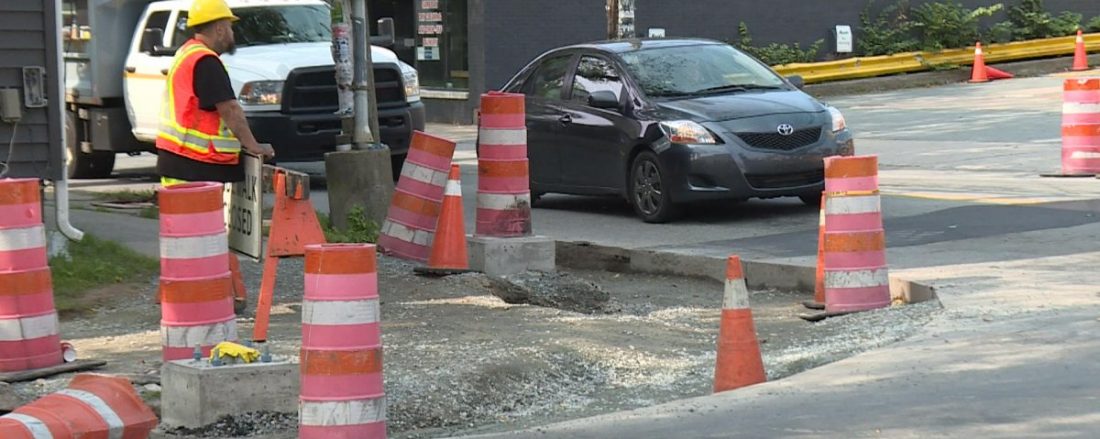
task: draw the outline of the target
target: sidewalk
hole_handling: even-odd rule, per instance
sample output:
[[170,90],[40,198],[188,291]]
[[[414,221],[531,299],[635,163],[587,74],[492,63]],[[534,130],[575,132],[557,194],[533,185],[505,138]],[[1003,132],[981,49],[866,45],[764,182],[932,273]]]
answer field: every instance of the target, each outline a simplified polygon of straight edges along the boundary
[[[931,242],[891,250],[892,274],[935,286],[946,311],[912,339],[784,379],[732,392],[664,404],[650,408],[561,423],[527,431],[478,437],[600,438],[859,437],[1096,437],[1100,432],[1100,337],[1100,269],[1100,253],[1094,237],[1100,236],[1100,224],[1092,223],[953,241]],[[1092,218],[1098,205],[1095,201],[1062,205],[1050,211]],[[778,258],[750,252],[745,258],[812,264],[812,256]]]

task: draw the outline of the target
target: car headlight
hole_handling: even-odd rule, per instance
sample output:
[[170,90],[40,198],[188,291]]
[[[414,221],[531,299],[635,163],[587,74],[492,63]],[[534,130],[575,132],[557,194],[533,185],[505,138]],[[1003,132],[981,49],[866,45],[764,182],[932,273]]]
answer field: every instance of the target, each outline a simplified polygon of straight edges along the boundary
[[280,105],[284,86],[284,81],[256,81],[245,83],[242,87],[239,98],[241,104],[248,105]]
[[835,133],[843,130],[847,128],[846,121],[842,113],[837,109],[833,107],[829,106],[827,108],[830,114],[832,121],[832,131]]
[[670,142],[680,144],[715,144],[719,142],[712,133],[700,124],[692,121],[679,120],[661,122],[659,126]]
[[420,89],[417,71],[411,69],[402,71],[405,94],[407,102],[415,102],[420,100]]

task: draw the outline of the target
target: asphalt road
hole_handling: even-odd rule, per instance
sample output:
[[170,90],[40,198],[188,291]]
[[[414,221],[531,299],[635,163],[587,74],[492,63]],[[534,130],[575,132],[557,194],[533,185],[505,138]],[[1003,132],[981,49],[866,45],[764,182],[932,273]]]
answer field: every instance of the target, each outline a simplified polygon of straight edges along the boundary
[[[1100,198],[1100,186],[1089,180],[1040,178],[1038,174],[1058,170],[1060,153],[1061,77],[1042,77],[974,85],[968,84],[827,99],[844,112],[857,140],[857,153],[878,155],[890,247],[918,244],[932,240],[956,240],[985,235],[1064,226],[1082,219],[1050,214],[1045,203],[1061,203]],[[671,224],[650,225],[637,220],[624,200],[609,198],[551,195],[545,197],[533,214],[535,233],[559,239],[594,242],[621,247],[666,249],[680,252],[718,254],[736,251],[751,257],[802,260],[813,254],[818,212],[794,199],[754,200],[742,203],[717,203],[692,207],[684,219]],[[473,229],[476,165],[473,141],[477,131],[471,127],[430,125],[428,131],[460,142],[454,158],[462,166],[467,228]],[[73,182],[73,189],[98,191],[154,186],[154,155],[146,154],[136,157],[119,157],[115,179]],[[319,210],[328,211],[327,196],[323,186],[315,187],[310,197]],[[287,168],[323,175],[323,163],[284,164]],[[990,225],[980,224],[983,219],[997,220]]]

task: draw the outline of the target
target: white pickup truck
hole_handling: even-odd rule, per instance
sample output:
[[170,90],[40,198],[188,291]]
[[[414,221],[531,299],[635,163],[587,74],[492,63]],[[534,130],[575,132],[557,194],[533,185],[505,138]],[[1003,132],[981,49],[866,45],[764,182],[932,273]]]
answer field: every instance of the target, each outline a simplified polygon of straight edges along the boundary
[[[154,150],[166,77],[176,49],[192,36],[185,25],[191,0],[64,0],[63,26],[66,73],[68,171],[71,178],[101,178],[111,175],[116,153],[137,154]],[[331,53],[331,14],[329,5],[321,0],[229,0],[229,5],[240,19],[235,25],[237,53],[222,55],[234,89],[259,142],[273,144],[279,161],[322,161],[324,153],[335,150],[336,136],[341,132],[334,64]],[[420,97],[417,71],[387,49],[372,45],[380,137],[391,148],[395,166],[400,166],[414,130],[423,130],[425,117]]]

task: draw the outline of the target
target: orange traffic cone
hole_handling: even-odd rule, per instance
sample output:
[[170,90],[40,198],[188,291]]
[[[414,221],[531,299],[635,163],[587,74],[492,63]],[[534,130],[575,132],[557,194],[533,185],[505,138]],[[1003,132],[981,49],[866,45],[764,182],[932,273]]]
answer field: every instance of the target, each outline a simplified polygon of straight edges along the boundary
[[985,65],[982,47],[980,41],[976,45],[973,65],[972,72],[972,76],[969,82],[974,83],[988,82],[989,80],[987,70]]
[[748,291],[744,278],[740,258],[736,256],[730,256],[727,263],[727,275],[717,348],[717,355],[714,386],[715,392],[722,392],[760,383],[767,380],[756,335],[751,309],[748,302]]
[[986,76],[991,80],[1009,79],[1014,78],[1014,75],[1008,72],[997,69],[992,67],[986,66]]
[[1072,70],[1077,71],[1089,70],[1088,58],[1083,36],[1083,32],[1079,29],[1077,33],[1074,56],[1074,60]]
[[427,267],[416,270],[417,272],[440,275],[456,274],[469,271],[468,255],[464,221],[459,165],[452,165],[446,187],[441,211],[435,234]]

